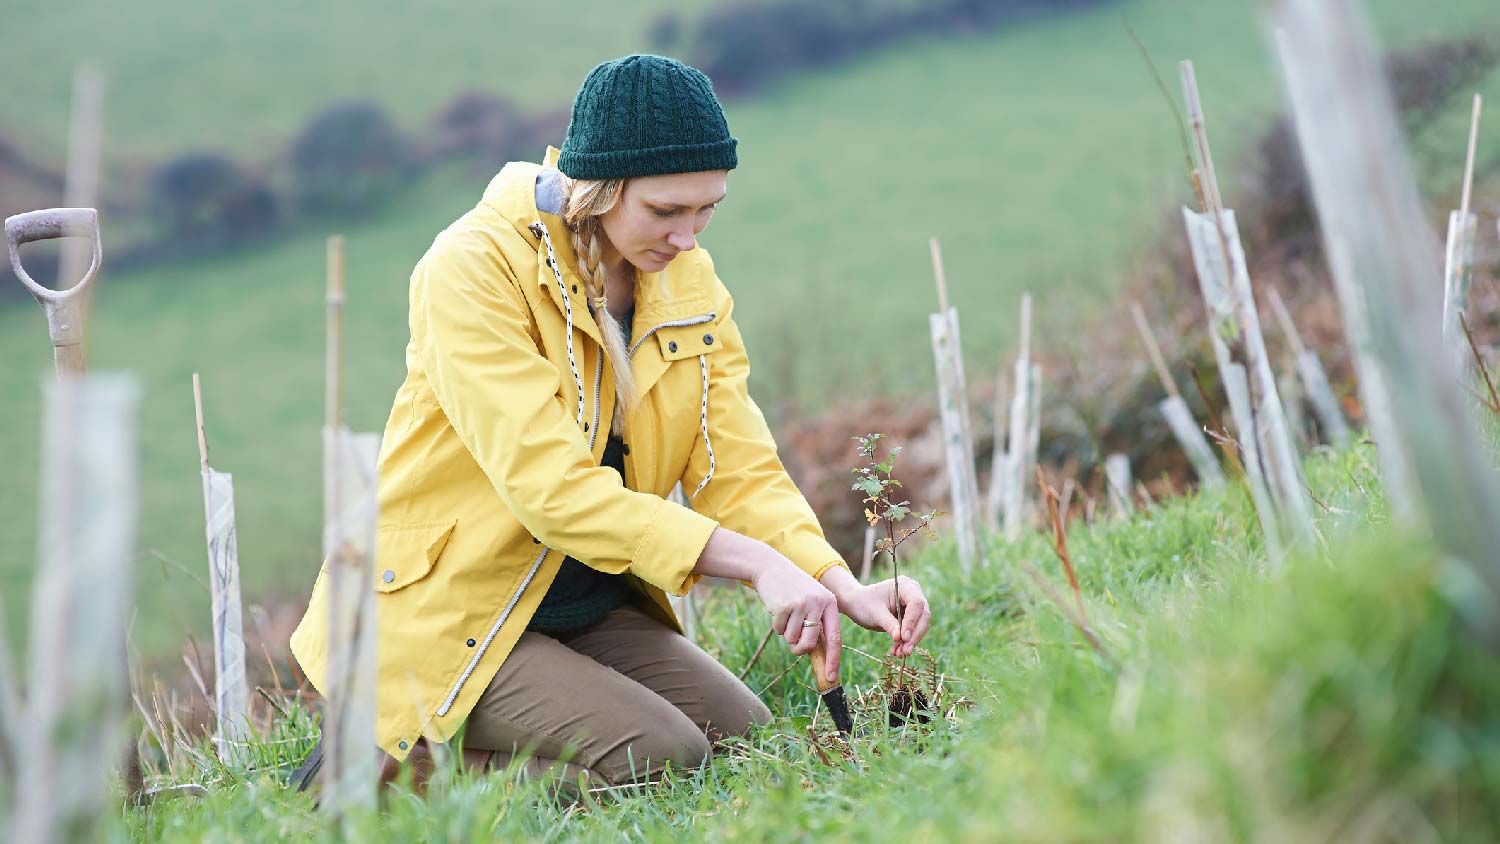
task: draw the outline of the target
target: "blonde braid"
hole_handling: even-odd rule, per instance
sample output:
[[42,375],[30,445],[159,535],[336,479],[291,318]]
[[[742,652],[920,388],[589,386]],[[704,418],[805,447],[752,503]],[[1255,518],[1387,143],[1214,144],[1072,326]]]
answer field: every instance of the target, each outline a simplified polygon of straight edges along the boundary
[[578,263],[579,273],[585,284],[585,291],[603,335],[605,356],[614,376],[618,409],[613,415],[612,433],[623,436],[625,432],[625,417],[635,406],[637,399],[628,350],[620,322],[607,310],[606,273],[602,263],[602,249],[599,216],[614,206],[623,191],[623,180],[591,181],[564,179],[566,196],[563,206],[563,216]]

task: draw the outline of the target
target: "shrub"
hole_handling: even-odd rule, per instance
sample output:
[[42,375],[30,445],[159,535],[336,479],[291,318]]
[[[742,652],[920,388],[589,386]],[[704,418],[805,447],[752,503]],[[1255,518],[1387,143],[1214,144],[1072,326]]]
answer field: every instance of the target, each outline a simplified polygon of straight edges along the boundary
[[349,213],[366,210],[404,180],[410,169],[406,142],[382,108],[371,102],[346,102],[333,105],[315,116],[294,140],[290,152],[295,194],[302,206],[310,210]]

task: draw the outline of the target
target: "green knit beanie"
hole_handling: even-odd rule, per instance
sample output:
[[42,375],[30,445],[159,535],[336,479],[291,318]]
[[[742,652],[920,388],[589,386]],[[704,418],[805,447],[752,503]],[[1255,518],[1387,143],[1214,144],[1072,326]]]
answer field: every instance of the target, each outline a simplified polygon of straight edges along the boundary
[[730,136],[724,115],[705,74],[676,60],[659,56],[636,54],[600,64],[588,74],[577,95],[557,167],[570,178],[598,180],[736,168],[736,139]]

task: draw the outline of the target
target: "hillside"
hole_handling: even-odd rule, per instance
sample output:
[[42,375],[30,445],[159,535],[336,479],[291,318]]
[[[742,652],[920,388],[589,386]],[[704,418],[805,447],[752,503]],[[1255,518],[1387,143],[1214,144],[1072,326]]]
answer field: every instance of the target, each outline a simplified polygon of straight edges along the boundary
[[[1367,445],[1357,451],[1313,457],[1307,466],[1329,552],[1290,561],[1280,574],[1260,568],[1253,515],[1236,489],[1171,502],[1128,521],[1073,526],[1069,540],[1088,617],[1104,651],[1092,650],[1057,605],[1016,569],[1028,561],[1065,592],[1063,573],[1040,536],[1003,549],[1006,565],[963,577],[949,548],[922,553],[906,567],[933,595],[932,665],[916,658],[943,714],[926,727],[887,728],[879,664],[880,638],[862,631],[849,635],[842,682],[858,698],[855,742],[843,757],[813,696],[805,660],[795,666],[779,641],[750,665],[765,619],[747,592],[728,593],[705,608],[704,645],[764,697],[778,719],[722,752],[712,766],[653,787],[600,792],[577,804],[556,801],[514,776],[439,774],[425,800],[397,791],[365,830],[371,840],[648,842],[705,841],[1493,841],[1500,832],[1500,811],[1492,797],[1500,785],[1500,660],[1467,637],[1444,594],[1435,553],[1421,542],[1388,532]],[[226,771],[174,749],[175,774],[153,776],[153,784],[207,783],[211,794],[126,812],[130,841],[197,842],[234,829],[237,841],[335,840],[306,797],[286,790],[278,779],[312,744],[307,711],[294,708],[291,720],[278,714],[251,771]]]
[[[729,118],[742,143],[742,169],[731,178],[731,195],[704,240],[738,300],[737,311],[757,366],[754,390],[765,404],[885,390],[929,396],[932,375],[924,315],[934,307],[925,238],[943,237],[952,299],[962,310],[971,378],[984,377],[1009,342],[1017,299],[1030,288],[1055,328],[1098,311],[1134,254],[1150,245],[1158,210],[1186,197],[1180,150],[1166,109],[1113,10],[1033,23],[1007,32],[927,41],[779,86],[761,97],[731,104]],[[95,368],[131,369],[143,379],[143,514],[141,606],[133,641],[144,654],[170,655],[188,632],[205,629],[207,598],[187,575],[201,567],[202,517],[190,390],[191,372],[202,372],[213,462],[237,478],[240,552],[249,601],[302,601],[316,570],[322,365],[322,237],[348,224],[332,221],[270,248],[102,279],[90,352]],[[380,429],[402,372],[406,275],[435,232],[476,200],[486,177],[448,169],[348,233],[350,291],[346,329],[346,402],[355,428]],[[1233,203],[1234,163],[1278,105],[1274,77],[1251,3],[1185,5],[1167,0],[1135,0],[1122,7],[1170,79],[1173,59],[1195,56],[1229,200]],[[0,574],[8,623],[19,630],[34,558],[39,379],[50,362],[40,311],[25,302],[0,312],[0,350],[8,364],[1,379],[0,444],[11,481],[0,488]],[[1472,30],[1490,19],[1488,2],[1447,3],[1441,21],[1407,3],[1377,3],[1384,29],[1396,44]],[[1461,160],[1463,116],[1439,122],[1459,130],[1421,145],[1435,191],[1448,191],[1439,162]],[[1500,97],[1500,79],[1491,77],[1486,89]]]

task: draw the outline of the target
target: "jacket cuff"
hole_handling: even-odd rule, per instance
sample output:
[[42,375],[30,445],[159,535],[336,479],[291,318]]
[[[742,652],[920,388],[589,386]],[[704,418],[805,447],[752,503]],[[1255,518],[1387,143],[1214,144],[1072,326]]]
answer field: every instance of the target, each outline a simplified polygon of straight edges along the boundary
[[719,525],[715,520],[662,498],[655,516],[644,532],[631,560],[630,570],[643,580],[672,595],[684,596],[703,576],[692,572],[711,535]]
[[791,533],[773,544],[777,550],[793,562],[796,566],[817,579],[835,565],[845,565],[840,554],[819,534],[810,530],[804,530]]

